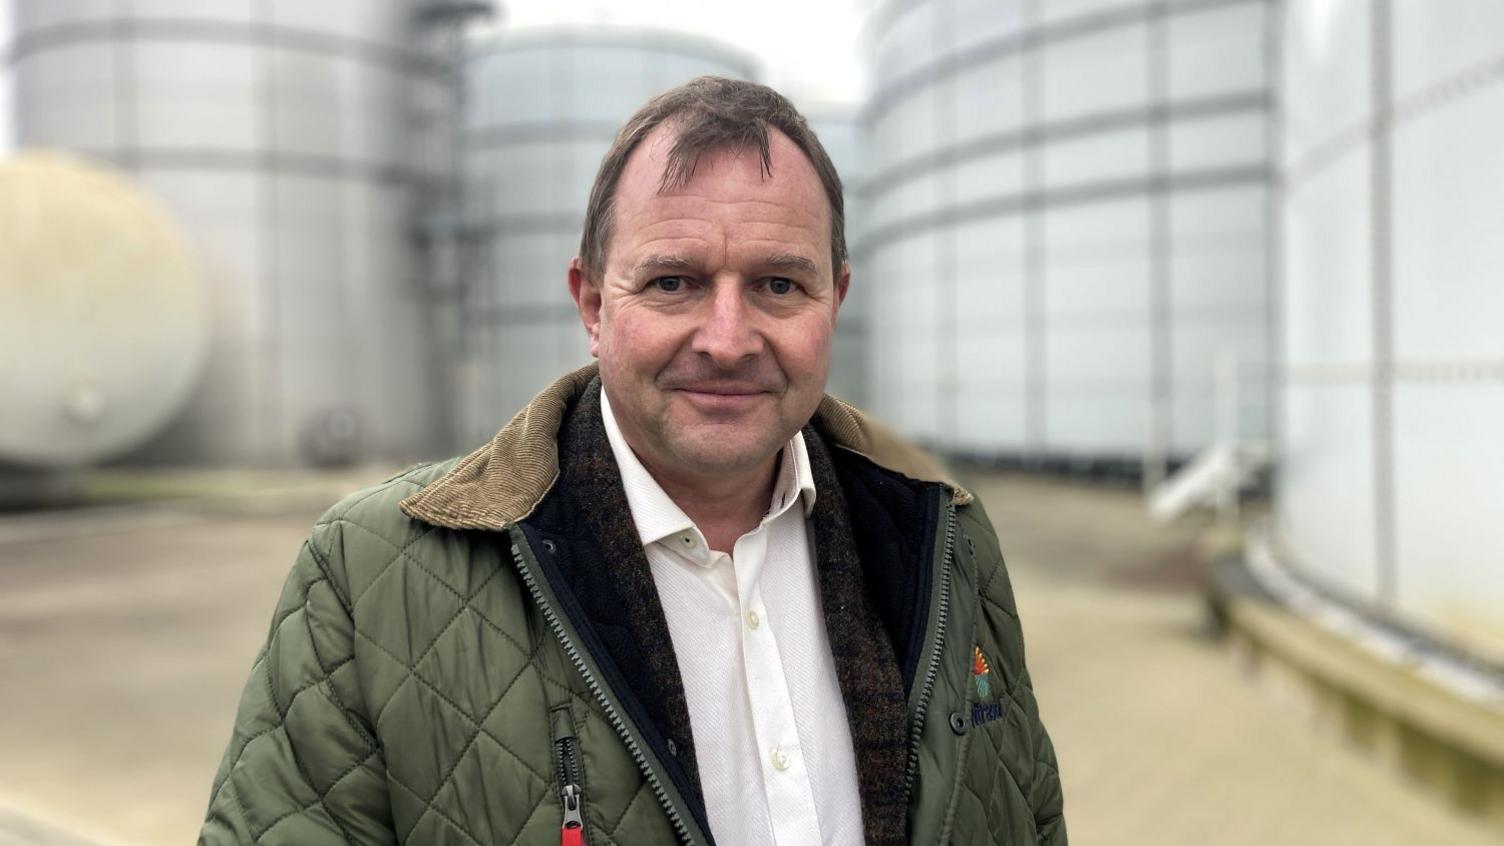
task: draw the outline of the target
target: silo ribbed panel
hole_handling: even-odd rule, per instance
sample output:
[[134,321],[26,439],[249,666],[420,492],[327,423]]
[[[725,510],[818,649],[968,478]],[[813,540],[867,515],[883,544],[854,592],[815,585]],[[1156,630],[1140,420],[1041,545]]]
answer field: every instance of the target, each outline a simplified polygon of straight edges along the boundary
[[986,2],[982,0],[891,0],[874,8],[869,25],[876,93],[866,113],[871,142],[864,202],[871,214],[858,257],[873,280],[871,383],[876,411],[906,432],[943,448],[993,458],[1138,464],[1147,453],[1182,459],[1208,446],[1216,436],[1213,387],[1219,355],[1242,359],[1240,436],[1261,437],[1267,431],[1262,366],[1267,356],[1269,296],[1265,267],[1267,158],[1266,4],[1255,0],[1186,0],[1182,2]]
[[372,0],[309,3],[290,0],[206,0],[190,3],[161,0],[22,0],[16,6],[15,74],[18,137],[21,145],[64,149],[103,159],[131,173],[184,223],[207,268],[212,290],[213,336],[208,371],[186,415],[139,459],[178,464],[226,463],[293,464],[316,460],[397,459],[428,455],[434,447],[428,304],[411,236],[413,191],[437,177],[441,163],[418,166],[419,113],[441,108],[448,95],[439,63],[414,48],[414,3]]

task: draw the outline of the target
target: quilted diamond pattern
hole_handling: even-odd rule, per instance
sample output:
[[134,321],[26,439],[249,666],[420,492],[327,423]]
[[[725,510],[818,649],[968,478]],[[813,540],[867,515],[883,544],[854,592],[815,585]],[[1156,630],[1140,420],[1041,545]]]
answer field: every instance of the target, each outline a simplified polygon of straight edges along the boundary
[[395,503],[445,468],[432,468],[400,477],[337,505],[318,522],[293,567],[274,615],[268,641],[253,666],[215,787],[200,843],[346,843],[501,844],[558,842],[561,813],[546,716],[550,701],[572,702],[586,775],[587,821],[593,843],[673,842],[672,829],[638,768],[576,674],[557,670],[567,665],[556,642],[537,617],[510,561],[510,538],[496,534],[439,532],[401,516]]
[[[978,569],[979,614],[975,641],[989,658],[992,674],[1001,677],[1001,693],[994,684],[992,695],[1003,708],[1002,717],[972,727],[969,750],[963,767],[952,838],[957,843],[1025,843],[1062,844],[1066,842],[1054,748],[1043,728],[1025,662],[1023,634],[1014,594],[990,523],[979,505],[966,509],[965,535]],[[967,691],[974,702],[976,690]]]
[[[438,530],[402,516],[396,503],[449,467],[420,469],[345,500],[320,519],[298,556],[276,607],[266,644],[255,659],[213,791],[200,843],[329,844],[557,844],[562,815],[548,730],[550,705],[570,702],[584,770],[585,813],[591,843],[612,846],[676,842],[669,821],[625,746],[534,608],[510,558],[511,538],[495,533]],[[978,576],[976,639],[991,660],[1005,717],[972,729],[953,813],[952,842],[1065,844],[1058,774],[1024,664],[1022,635],[1012,594],[990,526],[979,506],[962,509],[963,525]],[[919,751],[922,777],[953,781],[938,744],[954,742],[945,729]],[[950,643],[959,664],[969,662],[971,643]]]

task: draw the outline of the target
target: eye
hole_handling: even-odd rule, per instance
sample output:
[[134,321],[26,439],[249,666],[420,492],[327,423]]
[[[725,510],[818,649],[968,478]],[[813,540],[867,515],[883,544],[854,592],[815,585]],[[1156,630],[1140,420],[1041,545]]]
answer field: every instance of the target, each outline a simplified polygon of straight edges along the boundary
[[775,277],[768,280],[768,291],[776,295],[783,295],[794,292],[796,286],[792,281],[786,278]]
[[667,293],[675,293],[682,290],[684,281],[683,277],[673,276],[657,277],[653,283],[657,290]]

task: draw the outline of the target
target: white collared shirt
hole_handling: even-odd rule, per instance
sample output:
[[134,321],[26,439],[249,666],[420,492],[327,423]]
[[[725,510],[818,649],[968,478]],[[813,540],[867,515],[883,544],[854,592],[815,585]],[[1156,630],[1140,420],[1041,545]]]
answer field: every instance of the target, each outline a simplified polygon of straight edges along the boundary
[[823,618],[807,518],[817,496],[801,432],[781,451],[770,507],[757,528],[737,539],[730,555],[710,549],[703,534],[646,470],[623,438],[604,391],[601,396],[603,421],[664,611],[684,687],[699,774],[712,836],[721,844],[861,844],[863,839],[854,750]]

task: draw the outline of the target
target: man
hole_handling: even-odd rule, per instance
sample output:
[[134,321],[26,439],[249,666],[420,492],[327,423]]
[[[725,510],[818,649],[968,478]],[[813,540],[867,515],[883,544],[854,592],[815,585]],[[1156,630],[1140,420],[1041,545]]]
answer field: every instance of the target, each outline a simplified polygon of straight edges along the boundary
[[1056,760],[1031,693],[1016,610],[993,532],[978,502],[852,408],[822,395],[837,314],[849,287],[839,178],[816,138],[786,99],[756,84],[704,77],[656,98],[628,122],[605,157],[589,202],[580,255],[569,264],[568,282],[598,363],[546,389],[484,448],[443,465],[418,468],[341,502],[319,521],[298,559],[247,688],[212,798],[201,842],[332,843],[1000,843],[1065,843]]

